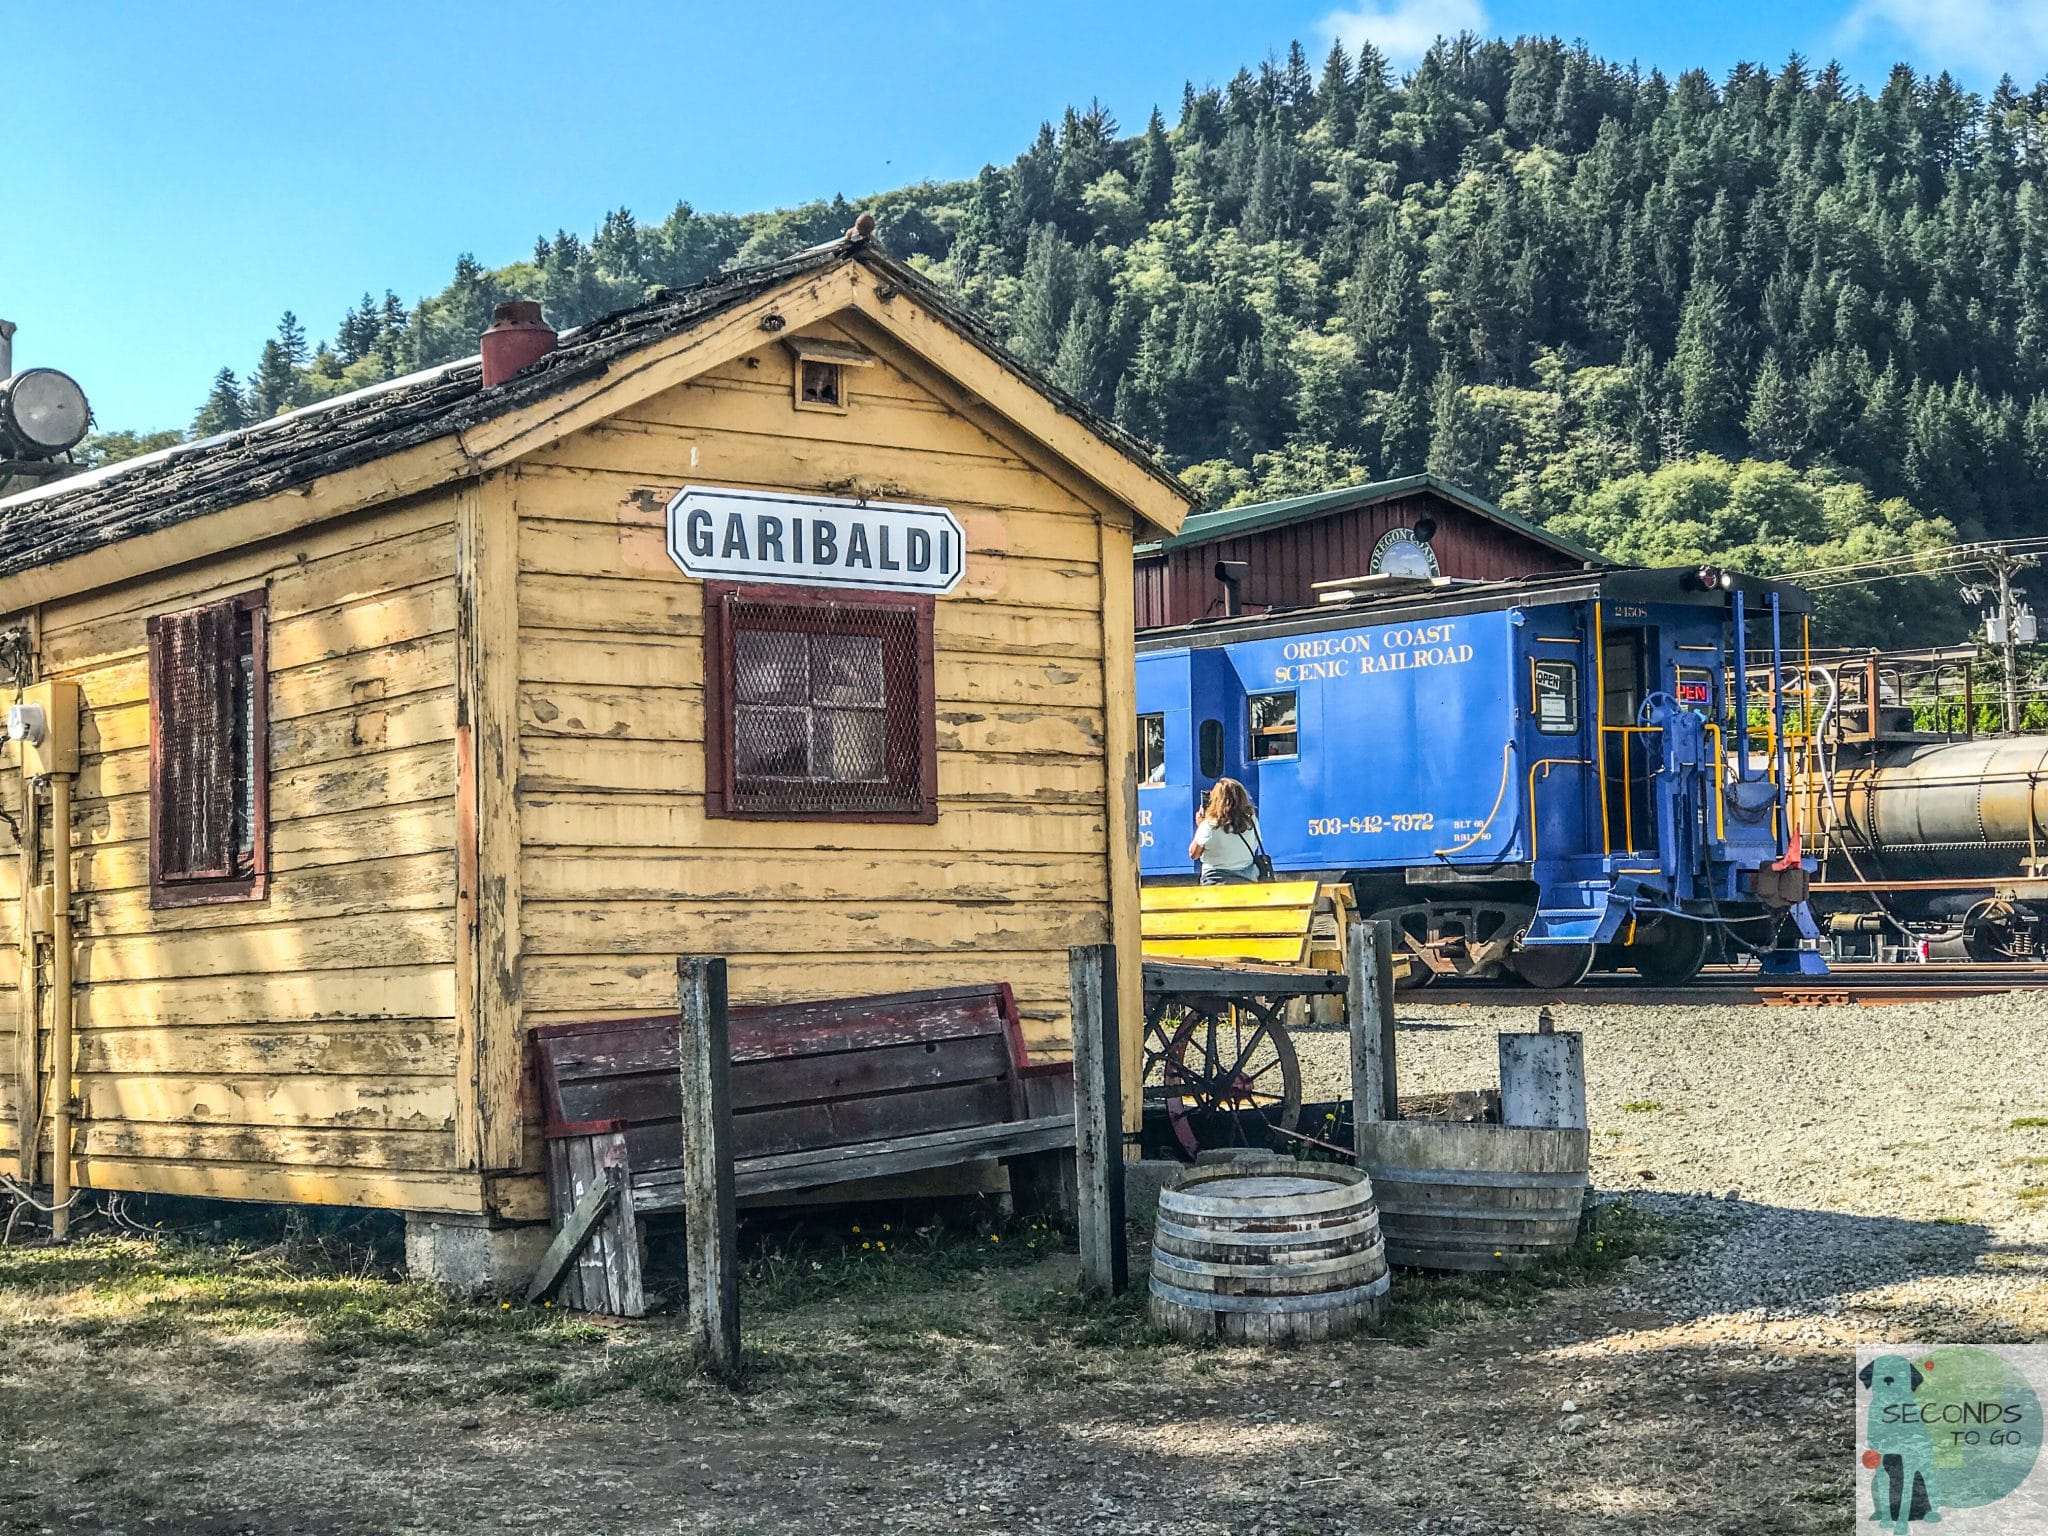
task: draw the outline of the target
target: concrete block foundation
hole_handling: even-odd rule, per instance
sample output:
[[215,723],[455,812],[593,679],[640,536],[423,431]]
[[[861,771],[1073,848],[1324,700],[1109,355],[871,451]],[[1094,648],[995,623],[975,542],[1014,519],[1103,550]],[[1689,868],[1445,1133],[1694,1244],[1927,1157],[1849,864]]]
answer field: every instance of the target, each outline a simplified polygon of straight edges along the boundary
[[439,1284],[465,1296],[512,1293],[523,1290],[530,1281],[550,1240],[550,1228],[544,1223],[509,1224],[482,1216],[430,1213],[408,1213],[405,1228],[406,1269],[413,1279]]

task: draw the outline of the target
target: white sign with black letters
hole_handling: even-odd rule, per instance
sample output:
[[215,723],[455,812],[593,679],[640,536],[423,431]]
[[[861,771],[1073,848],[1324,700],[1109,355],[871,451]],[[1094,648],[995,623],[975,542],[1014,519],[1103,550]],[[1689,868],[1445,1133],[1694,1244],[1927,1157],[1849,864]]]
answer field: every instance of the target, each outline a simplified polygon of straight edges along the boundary
[[752,582],[830,586],[939,594],[953,591],[964,573],[965,532],[951,511],[944,507],[688,486],[667,505],[668,549],[677,566],[692,577]]

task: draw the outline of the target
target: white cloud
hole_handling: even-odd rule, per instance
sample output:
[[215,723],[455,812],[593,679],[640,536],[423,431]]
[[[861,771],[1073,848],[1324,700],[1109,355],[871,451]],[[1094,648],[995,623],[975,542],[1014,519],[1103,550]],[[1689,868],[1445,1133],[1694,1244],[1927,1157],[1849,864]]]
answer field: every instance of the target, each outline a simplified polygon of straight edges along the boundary
[[1396,65],[1414,64],[1439,36],[1452,37],[1464,31],[1484,32],[1489,20],[1481,0],[1367,0],[1354,7],[1337,9],[1320,19],[1317,30],[1355,53],[1361,43],[1370,41]]
[[1934,75],[1944,69],[1992,78],[2010,72],[2023,87],[2048,61],[2048,0],[1859,0],[1842,24],[1839,41],[1846,47],[1903,43],[1909,47],[1916,70]]

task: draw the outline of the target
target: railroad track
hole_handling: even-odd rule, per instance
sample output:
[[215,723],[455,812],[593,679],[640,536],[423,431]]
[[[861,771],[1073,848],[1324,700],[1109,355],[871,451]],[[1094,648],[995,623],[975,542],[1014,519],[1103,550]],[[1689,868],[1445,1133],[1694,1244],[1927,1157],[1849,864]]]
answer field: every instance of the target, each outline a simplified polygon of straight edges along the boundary
[[2026,988],[2048,987],[2048,965],[1939,965],[1892,966],[1844,964],[1822,977],[1762,978],[1752,971],[1710,967],[1693,983],[1680,987],[1648,987],[1623,976],[1595,976],[1568,990],[1540,990],[1508,982],[1439,984],[1405,997],[1415,1005],[1534,1006],[1549,1004],[1596,1006],[1610,1002],[1641,1006],[1870,1006],[1989,995]]

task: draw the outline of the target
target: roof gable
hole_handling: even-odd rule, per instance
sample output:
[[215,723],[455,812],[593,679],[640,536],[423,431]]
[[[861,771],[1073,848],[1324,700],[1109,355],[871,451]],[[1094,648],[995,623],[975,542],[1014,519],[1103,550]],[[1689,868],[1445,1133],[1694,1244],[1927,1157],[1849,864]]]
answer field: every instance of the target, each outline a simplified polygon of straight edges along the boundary
[[[566,333],[555,351],[496,388],[483,389],[479,359],[471,358],[342,395],[235,432],[147,455],[0,500],[0,606],[13,607],[54,595],[50,580],[13,581],[224,510],[284,497],[266,536],[496,468],[651,394],[671,388],[772,334],[856,307],[1137,512],[1152,529],[1171,532],[1198,499],[1132,438],[1039,376],[932,284],[867,241],[854,237],[655,298]],[[72,588],[124,574],[114,567]]]
[[1178,532],[1156,543],[1141,547],[1138,554],[1153,554],[1298,523],[1425,490],[1480,517],[1571,558],[1604,566],[1614,563],[1592,550],[1560,537],[1433,474],[1423,473],[1388,480],[1364,483],[1276,501],[1194,513],[1185,520]]

